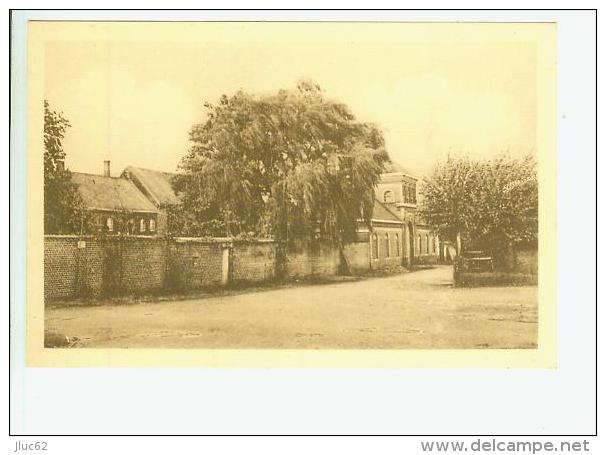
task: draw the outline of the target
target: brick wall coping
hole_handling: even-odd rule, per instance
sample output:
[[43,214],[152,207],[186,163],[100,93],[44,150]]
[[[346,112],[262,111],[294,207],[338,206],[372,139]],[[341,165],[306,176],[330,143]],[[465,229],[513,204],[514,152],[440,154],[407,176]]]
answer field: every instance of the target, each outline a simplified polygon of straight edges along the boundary
[[187,242],[196,243],[216,244],[233,243],[264,243],[262,244],[276,243],[275,239],[236,239],[228,237],[205,238],[193,237],[175,237],[172,239],[178,243],[189,243]]
[[[84,235],[68,234],[44,234],[45,239],[99,240],[103,239],[118,240],[140,239],[155,240],[163,240],[170,239],[169,237],[158,236],[132,235],[125,236],[117,235],[109,235],[97,236],[89,234]],[[264,244],[277,243],[277,241],[270,238],[248,239],[236,239],[229,237],[217,237],[213,238],[195,237],[175,237],[171,239],[178,243],[194,242],[197,243],[207,243],[211,244],[216,243],[260,243]]]
[[160,240],[164,240],[164,237],[154,235],[150,236],[140,235],[103,235],[99,236],[89,234],[85,235],[67,234],[44,234],[45,239],[62,239],[85,240],[99,240],[103,239],[120,240],[137,239]]
[[268,244],[273,243],[280,243],[274,239],[268,238],[259,238],[257,239],[233,239],[232,242],[235,243],[264,243]]
[[47,238],[55,238],[62,239],[60,238],[71,239],[84,239],[91,238],[93,237],[89,235],[87,236],[82,236],[70,234],[62,235],[64,234],[45,234],[44,237]]
[[190,242],[193,243],[223,243],[228,242],[232,239],[228,238],[215,238],[193,237],[173,237],[173,240],[178,243],[186,243]]

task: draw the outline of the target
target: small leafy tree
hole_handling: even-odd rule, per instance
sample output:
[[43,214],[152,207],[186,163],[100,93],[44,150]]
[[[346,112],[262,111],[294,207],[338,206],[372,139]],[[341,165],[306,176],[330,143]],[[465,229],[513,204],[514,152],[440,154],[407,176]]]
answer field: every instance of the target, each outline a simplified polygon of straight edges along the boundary
[[54,111],[49,107],[49,103],[45,99],[44,104],[44,229],[46,234],[56,234],[77,233],[85,231],[87,222],[83,202],[78,192],[77,185],[71,181],[71,172],[64,167],[65,153],[62,147],[62,141],[67,130],[70,126],[69,122],[61,113]]
[[225,235],[225,223],[219,219],[219,212],[216,206],[208,207],[198,207],[191,205],[187,208],[182,204],[176,204],[166,207],[167,217],[167,232],[169,236],[208,237],[216,237]]
[[420,212],[426,221],[435,228],[439,235],[453,242],[460,233],[465,249],[483,249],[492,251],[497,263],[505,264],[509,259],[514,247],[521,244],[532,244],[537,241],[538,229],[538,189],[536,161],[532,155],[517,159],[505,154],[492,159],[474,160],[468,157],[450,157],[444,162],[438,163],[429,177],[424,180],[420,191],[422,198]]
[[369,222],[372,212],[375,187],[387,157],[381,132],[373,125],[357,122],[347,106],[325,98],[323,91],[312,81],[300,81],[296,90],[281,90],[275,94],[256,96],[240,91],[230,97],[223,95],[217,104],[206,103],[207,121],[193,126],[190,135],[192,147],[180,164],[181,173],[175,180],[175,188],[181,194],[183,211],[190,214],[190,225],[204,221],[204,214],[212,213],[215,217],[214,227],[222,230],[224,235],[271,235],[280,240],[309,240],[323,238],[338,244],[354,235],[357,221],[361,216]]

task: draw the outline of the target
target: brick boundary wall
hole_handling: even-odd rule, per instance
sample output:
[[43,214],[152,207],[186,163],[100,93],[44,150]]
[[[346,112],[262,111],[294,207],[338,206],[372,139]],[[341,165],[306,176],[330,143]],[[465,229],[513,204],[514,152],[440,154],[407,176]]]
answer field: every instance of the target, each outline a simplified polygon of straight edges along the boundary
[[231,272],[230,281],[236,283],[250,283],[257,282],[272,281],[279,278],[279,266],[278,262],[280,259],[277,243],[271,240],[265,241],[238,241],[233,243],[230,260],[231,262]]
[[335,275],[339,273],[340,267],[340,256],[338,248],[328,243],[319,243],[312,246],[301,243],[290,245],[286,250],[284,257],[284,265],[283,272],[285,277],[289,279],[296,279],[310,276],[331,275]]
[[47,300],[77,297],[93,297],[102,295],[144,293],[160,290],[165,286],[167,265],[167,241],[161,238],[134,236],[129,237],[57,236],[45,236],[44,247],[44,293]]
[[[272,240],[251,240],[183,238],[169,238],[150,236],[104,237],[62,235],[46,235],[44,243],[44,298],[50,300],[150,293],[155,292],[177,292],[236,284],[264,282],[282,279],[295,279],[323,275],[334,275],[344,272],[356,274],[364,273],[370,269],[388,265],[385,259],[371,261],[370,241],[359,241],[345,245],[342,255],[334,245],[320,243],[313,246],[292,245],[287,248]],[[415,256],[415,263],[437,263],[437,255]],[[399,264],[406,259],[402,247],[400,251],[401,256],[391,258]],[[523,257],[520,262],[533,264],[533,258]]]
[[[323,243],[312,246],[292,245],[287,248],[272,240],[236,240],[228,238],[209,239],[191,238],[170,238],[150,236],[106,237],[63,235],[46,235],[44,243],[44,295],[47,300],[138,294],[157,292],[177,292],[236,284],[265,282],[281,279],[296,279],[310,276],[331,275],[342,273],[363,274],[370,269],[385,267],[391,262],[401,264],[406,262],[404,244],[400,248],[400,256],[372,258],[370,241],[359,241],[345,245],[342,256],[337,247]],[[438,255],[423,255],[414,257],[414,264],[432,264],[438,262]],[[536,267],[536,257],[525,255],[519,261],[529,268]]]
[[366,241],[361,241],[349,243],[344,246],[344,250],[343,252],[346,263],[350,273],[354,274],[360,274],[369,270],[371,262],[370,253],[370,245],[368,240]]
[[72,296],[77,293],[78,285],[79,256],[78,251],[73,245],[75,240],[73,237],[53,236],[45,236],[44,247],[44,292],[45,298],[64,298]]
[[223,260],[224,250],[228,247],[226,241],[212,241],[196,239],[180,239],[164,240],[168,244],[167,263],[167,279],[164,287],[170,290],[186,291],[186,290],[220,286],[223,282],[224,268]]
[[333,275],[339,272],[339,250],[324,244],[312,249],[284,249],[272,240],[235,241],[231,239],[168,238],[145,236],[110,237],[47,235],[44,242],[44,299],[51,300],[160,292],[183,291],[222,286],[232,283],[245,283],[269,281],[281,278],[293,278],[314,275]]

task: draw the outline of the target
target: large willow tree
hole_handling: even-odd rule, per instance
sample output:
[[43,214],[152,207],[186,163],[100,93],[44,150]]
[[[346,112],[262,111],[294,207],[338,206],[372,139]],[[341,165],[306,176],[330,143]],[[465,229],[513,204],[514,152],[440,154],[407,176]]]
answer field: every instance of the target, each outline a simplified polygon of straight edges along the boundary
[[194,125],[190,133],[191,148],[180,164],[181,174],[175,179],[175,188],[181,194],[182,204],[178,211],[186,215],[186,229],[198,234],[210,223],[214,234],[237,235],[271,235],[278,239],[287,241],[320,238],[339,243],[352,237],[355,232],[357,220],[363,218],[369,221],[372,214],[375,187],[387,158],[382,135],[376,127],[357,121],[347,106],[326,98],[320,88],[311,81],[300,81],[296,90],[282,90],[275,94],[256,96],[241,91],[230,97],[222,96],[217,104],[206,103],[207,115],[205,123]]

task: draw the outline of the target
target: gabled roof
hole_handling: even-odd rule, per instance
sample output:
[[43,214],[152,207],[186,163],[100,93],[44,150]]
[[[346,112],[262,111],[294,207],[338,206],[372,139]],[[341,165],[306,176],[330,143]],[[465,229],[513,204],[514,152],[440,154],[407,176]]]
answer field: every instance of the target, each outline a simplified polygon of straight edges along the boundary
[[398,163],[390,159],[388,161],[384,163],[384,173],[388,174],[395,173],[402,173],[415,178],[415,174]]
[[375,221],[402,222],[401,218],[396,214],[390,210],[388,206],[376,199],[375,200],[373,210],[372,220]]
[[153,170],[131,166],[127,166],[122,175],[124,176],[126,172],[130,173],[132,179],[136,181],[140,186],[142,191],[158,206],[175,204],[179,203],[179,199],[173,189],[171,179],[176,174],[167,172]]
[[79,192],[87,208],[92,209],[119,211],[124,211],[157,212],[156,208],[136,187],[132,182],[124,178],[108,177],[99,175],[76,172],[72,172],[72,181],[78,185]]

